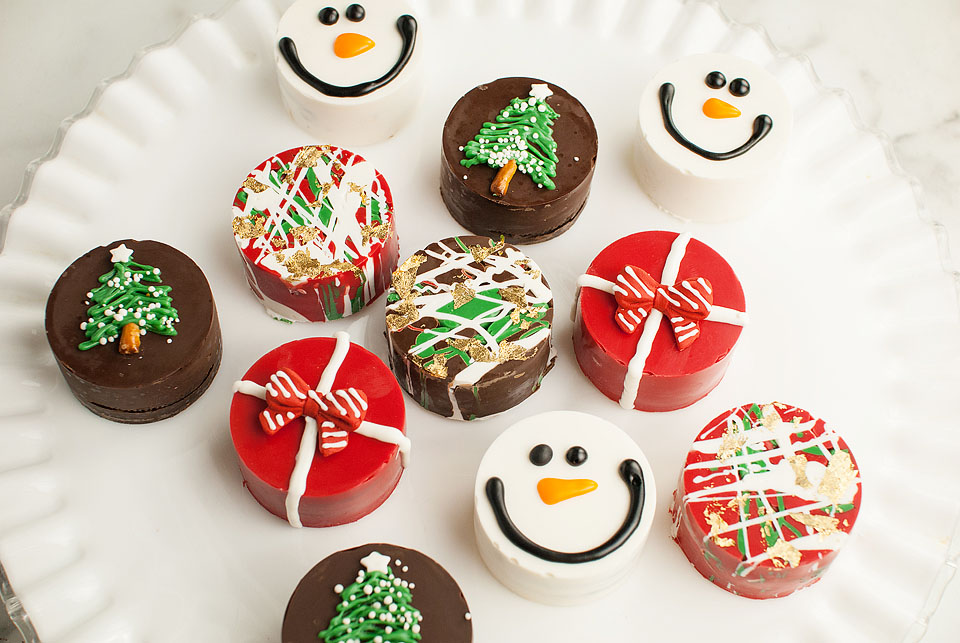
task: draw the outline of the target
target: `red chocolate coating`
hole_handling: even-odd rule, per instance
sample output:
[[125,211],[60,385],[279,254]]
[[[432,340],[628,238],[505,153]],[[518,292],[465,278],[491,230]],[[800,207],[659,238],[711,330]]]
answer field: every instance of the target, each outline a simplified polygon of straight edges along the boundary
[[[731,352],[742,331],[741,326],[711,321],[701,321],[701,336],[683,352],[679,350],[668,320],[663,319],[646,362],[634,408],[646,411],[670,411],[687,406],[706,396],[721,380],[728,365]],[[643,326],[631,335],[622,330],[615,322],[616,302],[612,294],[585,286],[580,292],[579,313],[574,332],[574,348],[581,370],[604,395],[619,403],[629,362],[634,356]],[[626,264],[632,264],[644,269],[659,281],[667,256],[678,233],[662,231],[647,231],[633,234],[613,242],[594,259],[585,273],[613,281]],[[705,277],[713,284],[714,305],[745,311],[745,303],[741,285],[732,269],[720,255],[699,240],[690,239],[677,279]]]
[[517,172],[505,196],[497,198],[491,194],[490,186],[498,170],[483,163],[467,168],[459,163],[465,157],[459,148],[477,135],[484,122],[493,121],[498,113],[515,98],[528,96],[532,85],[546,82],[535,78],[511,77],[478,86],[459,99],[448,116],[443,128],[442,141],[441,197],[454,219],[467,229],[477,234],[498,238],[502,233],[507,241],[517,244],[545,241],[557,236],[573,225],[585,205],[595,167],[598,147],[596,128],[591,117],[582,104],[565,90],[551,83],[546,83],[554,93],[546,100],[559,115],[554,124],[553,138],[557,145],[557,176],[553,178],[556,189],[539,188],[528,176]]
[[[284,615],[281,639],[283,643],[318,643],[318,633],[326,628],[335,615],[340,596],[333,589],[338,584],[348,586],[355,581],[358,571],[364,569],[360,560],[373,551],[391,557],[390,567],[396,576],[415,585],[411,590],[412,604],[422,615],[421,629],[422,643],[469,643],[473,640],[472,625],[467,604],[462,592],[456,582],[445,569],[436,562],[418,551],[384,543],[369,544],[332,554],[313,567],[301,580],[291,597]],[[396,566],[396,560],[400,560],[402,565]]]
[[[324,527],[353,522],[376,509],[389,497],[399,481],[402,469],[397,446],[351,432],[346,449],[325,458],[316,451],[308,475],[306,490],[299,504],[302,525],[312,527]],[[244,483],[256,500],[271,513],[286,520],[285,499],[304,425],[302,417],[292,421],[272,436],[264,432],[257,418],[267,403],[255,396],[235,393],[230,411],[230,428]],[[352,387],[365,392],[369,405],[365,420],[395,427],[405,432],[405,413],[402,393],[393,375],[380,359],[359,345],[352,345],[334,381],[333,389]],[[242,378],[263,385],[281,367],[291,368],[311,386],[315,387],[336,346],[335,338],[319,337],[290,342],[271,351],[258,360]]]
[[[700,462],[709,462],[718,456],[697,442],[718,444],[727,426],[726,420],[734,413],[743,418],[752,405],[748,404],[718,415],[699,434],[685,461],[670,511],[677,529],[674,538],[690,562],[703,577],[729,592],[752,599],[765,599],[786,596],[818,581],[840,551],[828,546],[816,532],[794,518],[792,511],[818,516],[832,516],[838,520],[836,529],[844,534],[851,533],[859,512],[862,490],[859,482],[849,507],[839,507],[835,514],[828,503],[823,509],[811,509],[812,501],[792,494],[785,488],[764,489],[764,496],[778,499],[771,502],[771,510],[785,512],[785,524],[779,527],[785,541],[796,543],[797,532],[816,542],[824,542],[823,549],[801,549],[798,565],[794,566],[780,559],[765,559],[744,574],[744,556],[738,547],[738,530],[724,531],[710,538],[712,528],[705,512],[714,512],[730,527],[745,519],[753,522],[746,529],[745,541],[752,555],[765,551],[768,546],[765,530],[773,529],[773,522],[761,520],[756,492],[742,491],[745,496],[743,504],[727,501],[735,495],[731,492],[716,493],[725,499],[719,502],[705,498],[684,503],[685,495],[738,483],[730,465],[716,472],[695,466]],[[766,444],[774,452],[801,452],[807,462],[828,466],[829,460],[821,454],[803,450],[804,445],[823,438],[825,431],[824,422],[802,409],[777,404],[783,421],[815,422],[811,429],[790,432],[790,446]],[[760,454],[750,466],[753,472],[774,465],[787,466],[782,455]],[[839,449],[848,453],[854,469],[858,469],[855,459],[843,438],[835,437],[823,443],[830,450]],[[766,509],[763,516],[779,518]],[[817,484],[811,483],[811,492]]]
[[[188,256],[161,242],[124,239],[93,249],[76,260],[61,274],[48,299],[46,310],[46,335],[59,367],[71,391],[84,406],[101,417],[121,423],[147,423],[173,416],[187,407],[205,392],[218,370],[222,352],[221,335],[215,303],[207,281],[200,268]],[[133,260],[160,269],[163,284],[171,287],[170,295],[181,319],[174,327],[178,333],[169,344],[166,336],[149,332],[142,336],[139,354],[119,354],[116,342],[82,351],[77,346],[87,339],[79,324],[87,320],[86,294],[98,285],[98,278],[113,269],[110,250],[124,244],[134,251]]]

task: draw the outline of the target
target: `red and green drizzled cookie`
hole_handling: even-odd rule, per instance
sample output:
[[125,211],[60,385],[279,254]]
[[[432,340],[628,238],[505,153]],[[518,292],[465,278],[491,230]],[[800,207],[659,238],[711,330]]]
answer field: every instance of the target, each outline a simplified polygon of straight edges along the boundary
[[248,284],[272,317],[285,321],[323,321],[353,315],[385,290],[399,258],[398,242],[393,222],[394,210],[392,194],[384,176],[362,157],[342,148],[327,145],[293,148],[267,159],[247,176],[234,199],[232,225],[236,244],[243,260]]
[[719,415],[698,435],[686,458],[672,508],[674,537],[695,568],[713,583],[735,594],[757,599],[782,597],[818,581],[850,534],[859,512],[861,497],[860,473],[849,447],[836,431],[804,410],[777,402],[765,405],[747,404]]

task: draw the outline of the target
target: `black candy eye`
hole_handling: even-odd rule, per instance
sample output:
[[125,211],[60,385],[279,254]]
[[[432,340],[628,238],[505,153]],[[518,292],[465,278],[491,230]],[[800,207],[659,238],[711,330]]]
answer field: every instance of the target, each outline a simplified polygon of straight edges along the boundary
[[321,23],[329,26],[335,24],[339,18],[339,13],[334,7],[327,7],[318,12],[318,18]]
[[587,453],[585,449],[579,446],[569,448],[565,455],[565,458],[568,463],[573,466],[579,466],[587,460]]
[[365,16],[365,10],[360,4],[352,4],[347,7],[345,14],[346,18],[351,21],[356,22],[362,21]]
[[750,88],[749,82],[743,78],[737,78],[730,83],[729,90],[732,95],[740,97],[745,96],[750,92]]
[[529,454],[529,458],[532,464],[539,466],[544,466],[551,461],[553,454],[551,447],[545,444],[541,444],[534,447]]
[[705,84],[712,89],[719,89],[725,86],[726,82],[725,76],[719,71],[711,71],[705,78]]

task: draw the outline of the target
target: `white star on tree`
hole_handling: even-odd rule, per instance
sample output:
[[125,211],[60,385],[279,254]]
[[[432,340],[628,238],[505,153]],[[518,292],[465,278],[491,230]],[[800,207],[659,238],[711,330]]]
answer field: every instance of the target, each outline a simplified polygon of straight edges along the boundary
[[547,84],[532,84],[531,89],[529,95],[537,99],[542,101],[553,94],[553,93],[549,88]]
[[380,554],[379,552],[373,551],[366,557],[362,558],[360,562],[364,565],[368,572],[373,572],[378,571],[387,575],[390,557]]
[[122,244],[111,250],[110,249],[112,263],[124,263],[129,261],[133,253],[132,249],[127,248],[125,244]]

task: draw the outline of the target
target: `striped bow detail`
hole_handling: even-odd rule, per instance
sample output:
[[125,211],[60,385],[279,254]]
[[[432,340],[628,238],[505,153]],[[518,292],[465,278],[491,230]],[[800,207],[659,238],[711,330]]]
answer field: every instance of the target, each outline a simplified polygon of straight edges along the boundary
[[313,389],[296,373],[286,368],[282,368],[271,376],[265,387],[267,407],[259,416],[262,428],[269,435],[273,435],[287,424],[299,417],[312,417],[318,422],[320,434],[318,449],[322,456],[329,456],[347,447],[349,433],[357,429],[363,421],[368,405],[366,395],[361,391],[351,388],[334,390],[322,395]]
[[613,291],[617,303],[616,322],[626,333],[633,333],[647,317],[653,308],[664,314],[671,324],[680,351],[690,346],[700,335],[700,321],[708,317],[713,303],[711,283],[705,278],[685,279],[674,285],[663,285],[641,268],[628,264],[617,276]]

